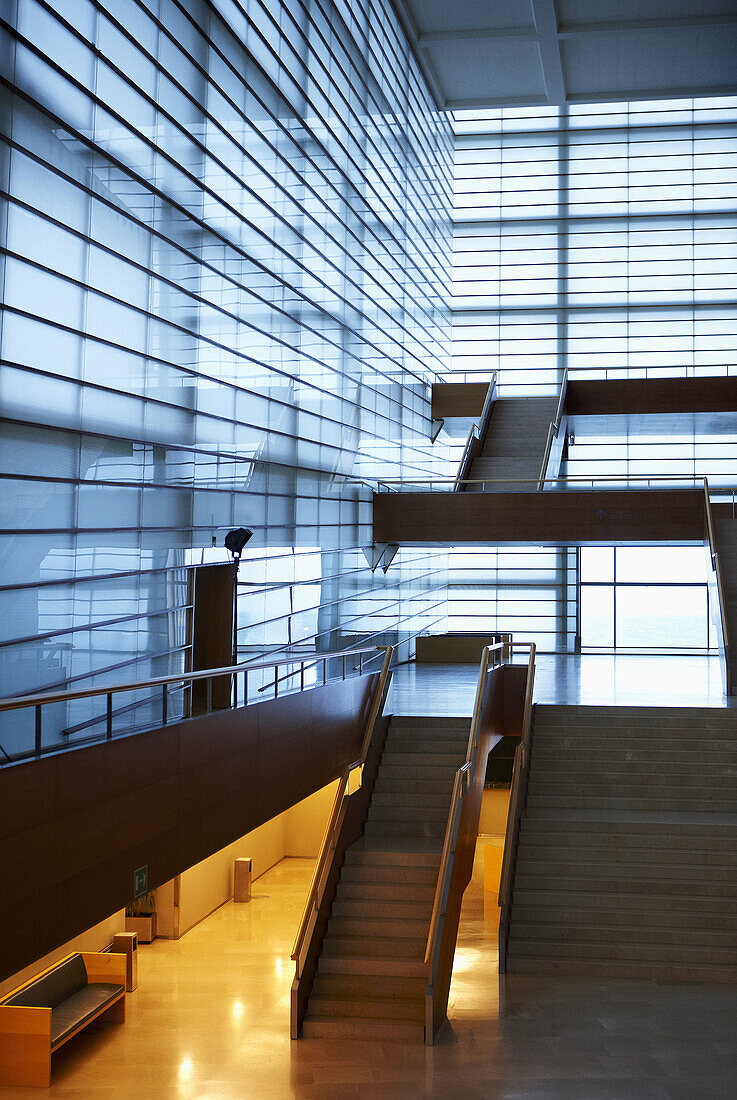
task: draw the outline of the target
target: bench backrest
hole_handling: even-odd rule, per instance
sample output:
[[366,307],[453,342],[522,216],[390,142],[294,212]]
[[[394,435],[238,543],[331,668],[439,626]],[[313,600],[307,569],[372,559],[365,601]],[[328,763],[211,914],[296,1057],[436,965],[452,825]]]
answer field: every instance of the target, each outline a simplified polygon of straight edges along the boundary
[[76,954],[26,986],[3,1004],[17,1006],[54,1008],[88,984],[86,970],[81,954]]

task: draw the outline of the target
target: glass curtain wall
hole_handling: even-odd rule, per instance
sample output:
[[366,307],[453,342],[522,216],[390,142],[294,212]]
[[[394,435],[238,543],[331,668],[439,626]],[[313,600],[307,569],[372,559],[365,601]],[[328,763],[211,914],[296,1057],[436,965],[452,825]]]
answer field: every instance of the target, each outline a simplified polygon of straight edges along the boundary
[[2,694],[181,671],[188,642],[186,568],[235,525],[255,530],[241,569],[239,641],[247,654],[294,644],[323,650],[359,639],[407,639],[445,616],[445,555],[401,551],[387,574],[371,572],[363,552],[372,543],[370,490],[356,479],[448,473],[447,448],[430,442],[429,385],[449,370],[452,167],[452,133],[446,117],[435,110],[388,0],[54,0],[7,0],[0,19],[0,213],[2,300],[0,379],[0,581],[0,674]]
[[[453,317],[453,364],[456,378],[480,381],[496,369],[501,396],[551,396],[557,392],[566,367],[571,379],[734,374],[737,322],[737,99],[702,99],[456,113]],[[563,473],[587,476],[709,476],[711,487],[733,488],[737,483],[737,435],[721,428],[707,436],[671,424],[646,432],[588,436],[578,428]],[[549,601],[538,616],[530,599],[529,550],[504,549],[509,561],[517,563],[503,576],[507,609],[493,620],[498,630],[521,614],[544,648],[559,648],[564,635],[551,633],[550,622],[564,623],[569,648],[577,632],[571,620],[570,568],[552,549],[536,554],[549,559]],[[451,556],[450,586],[451,628],[468,629],[473,617],[455,610],[467,601],[467,554],[459,551]],[[493,578],[498,554],[476,555],[477,567]],[[477,629],[486,629],[491,620],[482,604]]]

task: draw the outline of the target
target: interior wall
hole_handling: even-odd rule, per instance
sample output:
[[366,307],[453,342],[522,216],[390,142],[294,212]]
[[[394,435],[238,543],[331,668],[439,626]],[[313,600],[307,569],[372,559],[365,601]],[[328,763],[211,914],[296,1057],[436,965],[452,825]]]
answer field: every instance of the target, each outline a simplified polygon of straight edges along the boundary
[[180,875],[179,908],[179,932],[180,936],[233,896],[233,863],[237,857],[249,857],[253,860],[252,873],[255,880],[285,857],[316,858],[334,799],[337,785],[335,781],[185,871]]
[[70,953],[79,951],[98,952],[107,947],[115,934],[125,930],[125,910],[120,910],[83,933],[72,939],[0,983],[0,998],[37,974],[51,966]]

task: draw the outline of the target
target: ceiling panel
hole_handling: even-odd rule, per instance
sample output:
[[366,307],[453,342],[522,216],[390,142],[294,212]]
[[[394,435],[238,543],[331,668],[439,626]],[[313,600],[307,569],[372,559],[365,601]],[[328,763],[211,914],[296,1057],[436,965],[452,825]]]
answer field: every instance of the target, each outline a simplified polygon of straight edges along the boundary
[[477,108],[519,104],[559,105],[566,102],[601,101],[737,94],[737,0],[480,0],[393,0],[437,103],[442,108]]

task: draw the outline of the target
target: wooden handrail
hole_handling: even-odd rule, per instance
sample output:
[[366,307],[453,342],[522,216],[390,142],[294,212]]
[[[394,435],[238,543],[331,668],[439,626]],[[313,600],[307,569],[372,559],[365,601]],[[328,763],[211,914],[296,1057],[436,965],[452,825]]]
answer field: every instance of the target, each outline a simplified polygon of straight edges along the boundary
[[500,972],[504,972],[506,961],[506,946],[520,823],[526,797],[526,785],[523,781],[526,775],[529,764],[529,755],[536,648],[535,643],[530,643],[530,649],[521,734],[521,739],[515,754],[506,830],[498,900],[501,911],[499,931],[499,962]]
[[330,866],[337,836],[340,828],[341,814],[346,796],[349,792],[349,782],[351,773],[365,764],[374,729],[379,713],[389,673],[393,650],[393,646],[386,646],[384,650],[384,659],[372,700],[362,743],[361,756],[346,767],[341,777],[314,870],[302,916],[290,957],[296,962],[296,977],[300,978],[301,968],[301,955],[308,933],[313,913],[318,909],[321,899],[321,883]]
[[79,690],[75,691],[16,696],[0,700],[0,712],[103,695],[117,694],[122,692],[160,686],[172,683],[191,682],[228,675],[233,675],[277,667],[281,665],[318,664],[322,661],[337,657],[356,656],[366,653],[376,654],[385,647],[377,646],[359,649],[336,651],[329,653],[287,658],[256,663],[243,663],[224,667],[177,674],[139,681],[129,682]]
[[722,669],[724,681],[724,694],[730,694],[731,688],[731,657],[729,649],[729,638],[725,607],[725,597],[720,558],[716,546],[713,525],[713,521],[708,483],[708,479],[704,477],[705,509],[706,525],[712,569],[716,580],[716,592],[719,609],[719,624],[721,628],[721,650],[720,655],[723,659]]
[[552,448],[553,440],[557,438],[564,411],[567,388],[568,374],[568,369],[564,368],[555,418],[549,425],[544,454],[538,482],[538,491],[543,491]]
[[[475,700],[467,748],[466,760],[455,774],[453,791],[444,840],[424,960],[427,967],[433,967],[444,911],[444,904],[447,894],[457,820],[464,793],[470,786],[475,769],[483,696],[486,677],[490,670],[499,666],[508,652],[511,658],[515,649],[530,647],[532,664],[534,665],[535,643],[513,642],[496,643],[485,647],[482,652]],[[526,696],[524,715],[528,715],[529,706]],[[465,776],[465,791],[463,781]]]

